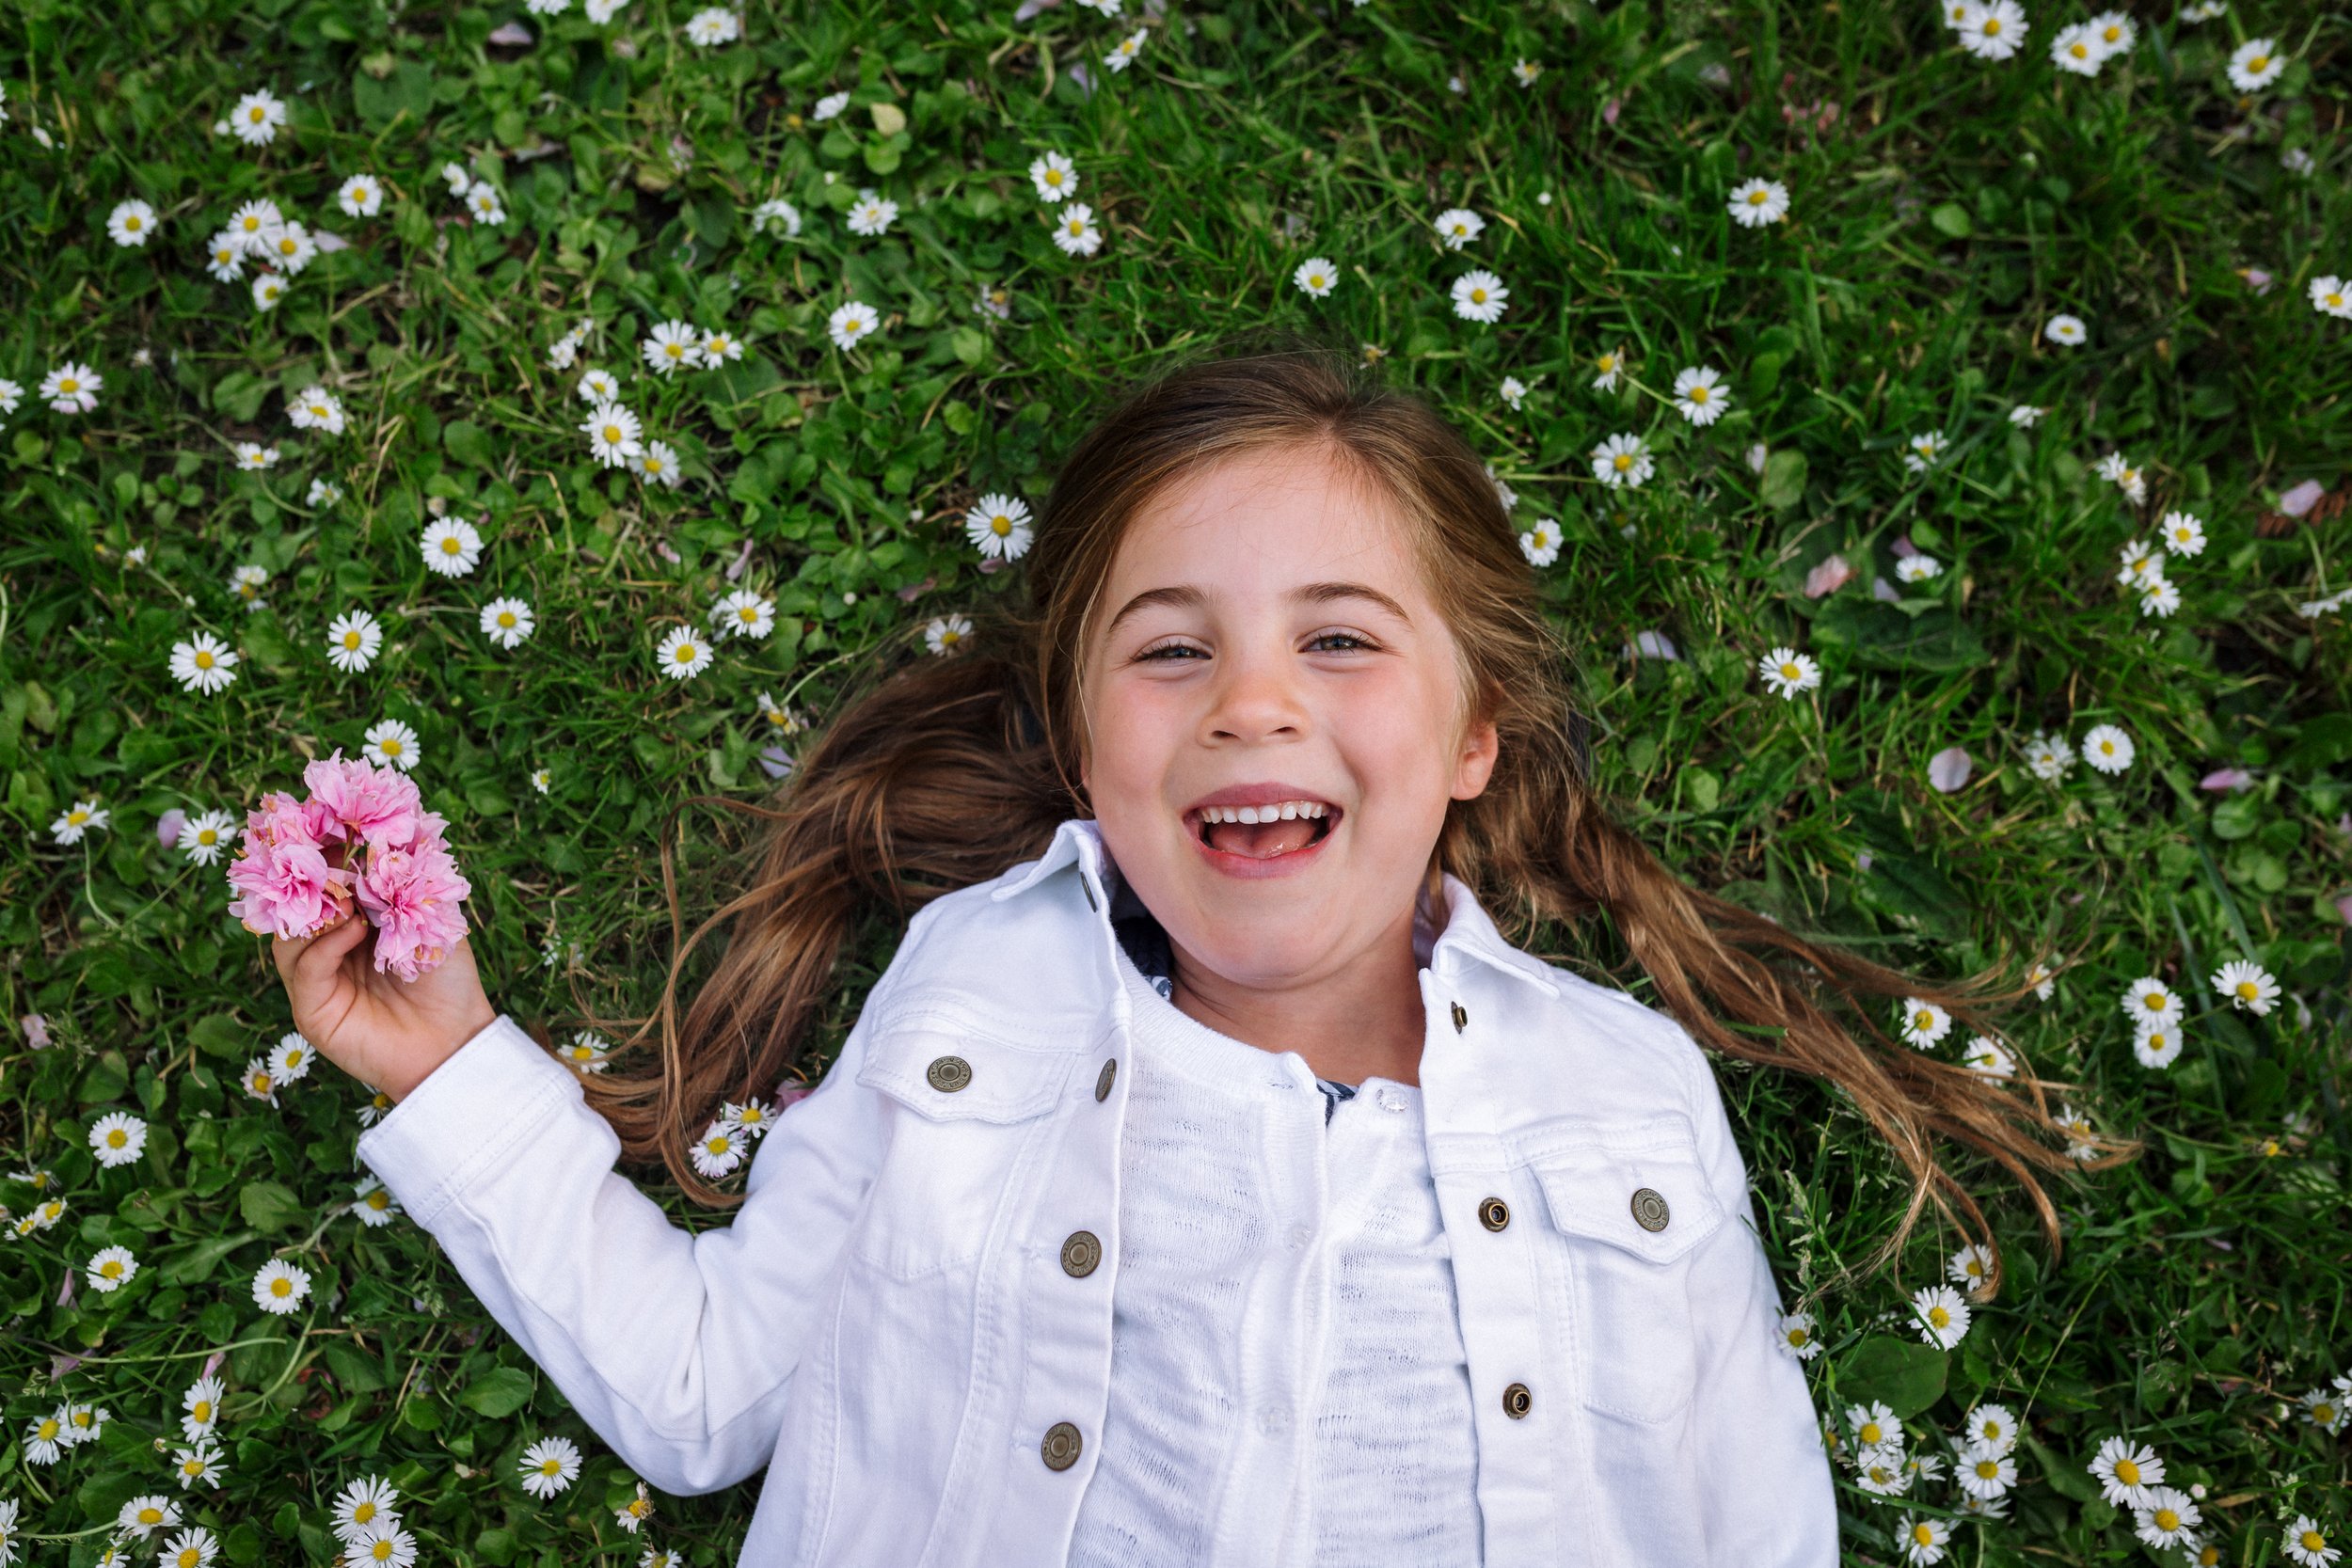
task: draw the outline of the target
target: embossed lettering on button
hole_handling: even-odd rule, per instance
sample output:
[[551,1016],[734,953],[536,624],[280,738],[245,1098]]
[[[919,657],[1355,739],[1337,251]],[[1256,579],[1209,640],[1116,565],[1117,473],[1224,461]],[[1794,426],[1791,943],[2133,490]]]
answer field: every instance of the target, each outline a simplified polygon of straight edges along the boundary
[[1504,1200],[1497,1196],[1488,1196],[1479,1205],[1479,1216],[1482,1223],[1489,1231],[1500,1232],[1509,1224],[1509,1212]]
[[1083,1445],[1079,1429],[1073,1423],[1064,1420],[1050,1427],[1044,1434],[1041,1447],[1042,1459],[1047,1467],[1056,1471],[1066,1470],[1077,1461]]
[[1669,1223],[1670,1213],[1668,1204],[1662,1196],[1654,1189],[1644,1187],[1636,1190],[1631,1196],[1631,1212],[1637,1223],[1645,1230],[1655,1232],[1664,1229]]
[[1102,1255],[1099,1241],[1092,1232],[1082,1229],[1073,1233],[1065,1242],[1060,1253],[1061,1264],[1066,1273],[1074,1277],[1084,1277],[1091,1274],[1099,1263]]
[[955,1055],[944,1055],[933,1060],[928,1067],[926,1076],[930,1086],[942,1092],[953,1092],[961,1090],[972,1081],[972,1069],[964,1059]]
[[1524,1418],[1532,1407],[1532,1394],[1526,1385],[1513,1382],[1503,1392],[1502,1402],[1506,1415],[1515,1419]]
[[1112,1086],[1117,1069],[1117,1058],[1108,1058],[1104,1063],[1098,1076],[1094,1096],[1098,1102],[1104,1101]]

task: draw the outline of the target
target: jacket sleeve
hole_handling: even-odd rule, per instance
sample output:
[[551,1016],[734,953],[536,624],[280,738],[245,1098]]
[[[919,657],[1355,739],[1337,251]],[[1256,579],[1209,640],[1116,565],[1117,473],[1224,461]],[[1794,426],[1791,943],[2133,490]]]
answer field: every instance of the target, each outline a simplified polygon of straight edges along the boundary
[[1834,1485],[1815,1408],[1801,1364],[1780,1349],[1780,1300],[1756,1225],[1745,1169],[1712,1070],[1694,1040],[1686,1052],[1693,1069],[1691,1110],[1708,1184],[1727,1218],[1694,1260],[1691,1292],[1698,1342],[1697,1394],[1691,1430],[1702,1474],[1724,1479],[1706,1501],[1707,1562],[1727,1568],[1832,1568],[1840,1560]]
[[685,1496],[719,1489],[754,1474],[771,1458],[803,1345],[880,1155],[879,1098],[854,1081],[866,1048],[867,1009],[819,1086],[781,1114],[753,1149],[745,1198],[729,1225],[690,1235],[614,1167],[621,1143],[610,1125],[587,1105],[578,1078],[504,1014],[464,1045],[359,1139],[358,1153],[418,1223],[432,1233],[469,1287],[606,1442],[638,1473],[665,1491]]

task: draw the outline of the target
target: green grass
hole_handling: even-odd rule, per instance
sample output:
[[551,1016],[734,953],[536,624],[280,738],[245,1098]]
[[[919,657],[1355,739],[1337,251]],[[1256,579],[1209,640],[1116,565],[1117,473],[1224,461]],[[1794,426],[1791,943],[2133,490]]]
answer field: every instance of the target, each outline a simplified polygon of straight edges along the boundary
[[[1,1004],[46,1019],[55,1045],[0,1044],[0,1169],[54,1172],[63,1220],[0,1246],[0,1497],[18,1500],[30,1561],[93,1563],[122,1498],[169,1484],[181,1390],[225,1348],[227,1481],[189,1500],[234,1562],[327,1561],[326,1500],[359,1474],[391,1476],[429,1563],[633,1561],[647,1540],[699,1564],[730,1561],[754,1494],[663,1500],[646,1538],[620,1535],[608,1509],[634,1485],[408,1224],[367,1231],[347,1216],[361,1092],[325,1065],[267,1107],[239,1093],[238,1067],[290,1025],[264,951],[227,916],[221,879],[156,842],[162,812],[243,806],[387,716],[420,732],[425,797],[454,824],[493,996],[527,1020],[648,1003],[666,942],[655,836],[684,795],[762,793],[760,690],[821,720],[849,671],[1020,583],[978,569],[959,518],[984,489],[1042,500],[1058,453],[1103,397],[1182,350],[1266,324],[1380,349],[1398,380],[1431,394],[1565,544],[1545,588],[1580,651],[1600,777],[1622,815],[1691,878],[1887,960],[1947,975],[2048,941],[2066,967],[2011,1032],[2108,1130],[2146,1141],[2136,1164],[2060,1183],[2064,1255],[2044,1250],[2022,1204],[1995,1204],[2011,1280],[1953,1354],[1888,1370],[1882,1323],[1959,1243],[1929,1224],[1894,1270],[1851,1275],[1895,1221],[1900,1183],[1856,1118],[1803,1084],[1724,1069],[1785,1291],[1817,1312],[1830,1349],[1810,1366],[1822,1409],[1892,1391],[1926,1453],[1976,1397],[2007,1401],[2032,1428],[2010,1523],[1956,1529],[1959,1562],[2125,1562],[2143,1551],[2081,1468],[2109,1433],[2155,1443],[2233,1563],[2279,1562],[2280,1522],[2302,1511],[2352,1536],[2344,1449],[2280,1403],[2352,1368],[2345,894],[2352,885],[2352,611],[2296,612],[2352,577],[2352,531],[2332,503],[2268,534],[2256,525],[2298,481],[2339,486],[2352,440],[2352,329],[2305,303],[2311,277],[2352,271],[2344,17],[2265,0],[2196,25],[2143,10],[2137,49],[2088,82],[2054,72],[2043,45],[2076,12],[2037,0],[2026,53],[1999,66],[1964,56],[1921,3],[1179,7],[1119,75],[1099,55],[1137,24],[1063,5],[1016,24],[1010,5],[753,7],[739,45],[690,49],[685,8],[639,0],[611,28],[496,7],[311,0],[17,1],[0,22],[0,371],[27,392],[0,438]],[[592,464],[548,345],[580,318],[635,410],[689,465],[675,492]],[[314,261],[269,315],[200,270],[204,238],[252,195],[352,242]],[[781,626],[684,684],[653,669],[660,631],[698,621],[744,546]],[[2208,547],[2171,565],[2180,610],[2144,618],[2114,583],[2118,547],[2176,506],[2204,519]],[[2187,1053],[2166,1073],[2136,1067],[2118,998],[2141,974],[2165,974],[2191,1005]],[[1061,255],[1024,171],[1046,149],[1069,152],[1107,239],[1090,259]],[[740,364],[664,383],[643,372],[637,340],[669,316],[750,335]],[[2137,741],[2130,771],[2035,779],[2023,741],[2110,721]],[[422,571],[418,532],[432,505],[484,522],[481,569],[454,581]],[[103,1404],[112,1422],[54,1466],[27,1463],[24,1429],[63,1399]],[[541,1505],[512,1480],[524,1443],[560,1432],[591,1455],[580,1484]],[[241,650],[236,684],[207,698],[168,678],[170,645],[202,627]],[[2261,1019],[2226,1008],[2203,978],[2230,958],[2259,958],[2296,998]],[[1660,473],[1637,492],[1601,491],[1583,454],[1618,430],[1652,437]],[[249,87],[288,98],[293,123],[264,150],[208,130]],[[1679,367],[1724,370],[1732,412],[1702,431],[1658,401]],[[388,644],[363,674],[328,667],[326,625],[353,607],[381,618]],[[272,1254],[312,1271],[306,1314],[263,1318],[246,1284]],[[1753,174],[1788,182],[1792,220],[1753,232],[1725,220],[1728,189]],[[437,174],[455,159],[504,190],[509,224],[469,229]],[[30,394],[69,356],[105,376],[97,411],[67,420]],[[1782,642],[1818,657],[1825,684],[1793,704],[1763,691],[1755,661]],[[2293,63],[2244,104],[2222,72],[2236,41],[2267,33]],[[1894,1515],[1840,1477],[1852,1560],[1887,1562]],[[139,1164],[96,1169],[84,1135],[111,1108],[151,1124]],[[1512,290],[1499,325],[1455,320],[1445,291],[1474,264]],[[1947,565],[1891,606],[1869,596],[1902,535]],[[290,430],[283,404],[323,380],[349,410],[342,437]],[[501,593],[531,601],[538,633],[507,654],[474,621]],[[855,296],[890,325],[846,356],[825,341],[826,314]],[[60,1286],[114,1243],[143,1265],[115,1295]],[[166,223],[144,250],[109,243],[106,212],[136,195]],[[333,211],[335,183],[365,169],[395,188],[373,220]],[[851,235],[842,210],[868,183],[902,206],[886,236]],[[61,847],[47,825],[77,799],[110,809],[110,828]],[[1489,221],[1461,254],[1437,245],[1429,220],[1457,203]],[[807,216],[798,240],[750,232],[751,208],[782,195]],[[2090,469],[2119,449],[2148,475],[2142,509]],[[1900,444],[1929,429],[1953,442],[1933,474],[1905,474]],[[844,979],[843,1019],[896,940],[881,928]],[[1930,787],[1927,759],[1960,745],[1975,766],[1957,794]],[[1590,390],[1592,356],[1622,344],[1633,373],[1613,396]],[[1836,550],[1859,578],[1819,601],[1798,588]],[[1288,281],[1316,253],[1343,273],[1319,302]],[[237,473],[234,439],[278,442],[275,471]],[[1641,629],[1670,635],[1681,661],[1621,657]],[[2062,309],[2091,325],[2073,351],[2036,336]],[[271,574],[252,612],[227,587],[247,563]],[[691,833],[688,850],[723,885],[723,847]],[[852,103],[827,126],[796,119],[842,88]],[[1010,290],[1009,320],[973,311],[991,284]]]

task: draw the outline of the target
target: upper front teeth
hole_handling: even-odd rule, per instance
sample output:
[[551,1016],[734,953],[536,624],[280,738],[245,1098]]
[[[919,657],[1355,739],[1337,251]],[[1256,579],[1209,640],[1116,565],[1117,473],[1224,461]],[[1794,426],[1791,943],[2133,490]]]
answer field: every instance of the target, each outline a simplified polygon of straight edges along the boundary
[[1252,824],[1301,817],[1321,818],[1328,809],[1323,802],[1294,800],[1257,806],[1226,807],[1213,806],[1200,808],[1203,821]]

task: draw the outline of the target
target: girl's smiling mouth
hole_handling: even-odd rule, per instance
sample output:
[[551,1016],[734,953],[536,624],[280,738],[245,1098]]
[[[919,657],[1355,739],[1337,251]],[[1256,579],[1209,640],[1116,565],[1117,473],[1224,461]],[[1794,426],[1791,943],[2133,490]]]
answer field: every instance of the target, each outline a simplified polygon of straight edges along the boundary
[[1189,836],[1214,867],[1227,874],[1247,878],[1283,875],[1305,867],[1335,832],[1344,814],[1339,806],[1293,785],[1275,784],[1230,788],[1186,809],[1183,816]]

